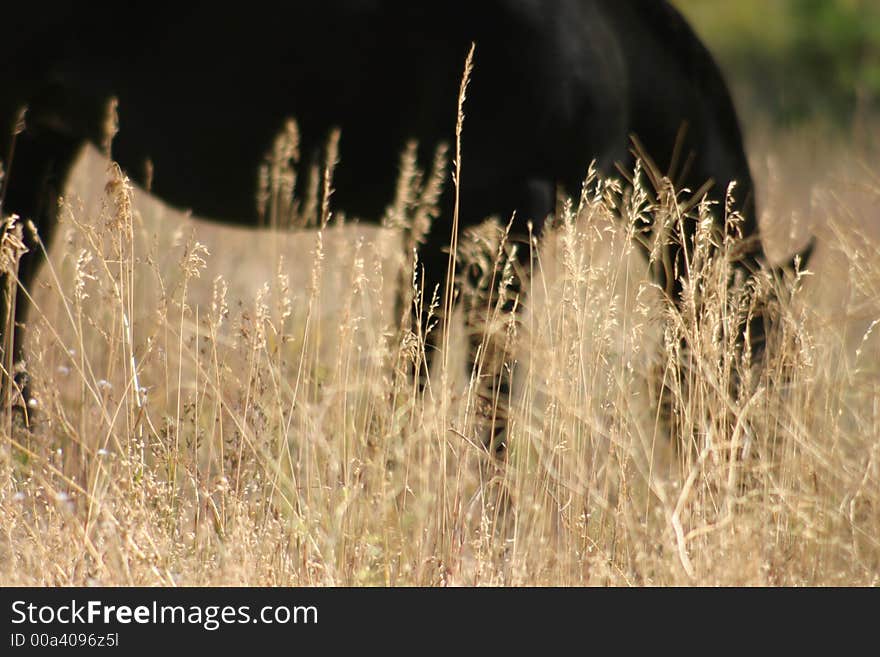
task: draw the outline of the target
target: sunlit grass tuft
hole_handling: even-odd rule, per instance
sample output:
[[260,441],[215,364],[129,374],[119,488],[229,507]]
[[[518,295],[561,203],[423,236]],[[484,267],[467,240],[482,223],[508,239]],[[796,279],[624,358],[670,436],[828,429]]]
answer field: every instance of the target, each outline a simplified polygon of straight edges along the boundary
[[[443,152],[430,173],[420,172],[413,146],[403,156],[401,184],[381,228],[331,221],[330,172],[301,179],[312,200],[297,201],[294,130],[265,172],[265,222],[286,228],[304,216],[308,230],[223,232],[170,213],[111,170],[107,187],[80,179],[67,195],[48,267],[34,287],[28,347],[35,411],[31,430],[4,421],[0,459],[0,583],[48,585],[248,584],[253,585],[876,585],[880,564],[880,399],[878,344],[880,260],[876,241],[857,232],[843,188],[827,186],[804,192],[823,199],[822,256],[787,280],[737,276],[728,261],[740,244],[713,236],[708,215],[725,209],[703,203],[684,213],[673,195],[624,189],[591,173],[580,198],[564,203],[546,232],[517,242],[504,219],[461,233],[458,264],[463,298],[449,324],[448,340],[428,339],[441,330],[442,298],[423,288],[414,251],[437,212]],[[697,239],[681,303],[668,300],[648,274],[663,249],[634,245],[640,218],[666,223],[671,240],[684,221],[698,222]],[[765,308],[775,318],[761,362],[739,336],[751,315]],[[530,249],[530,280],[519,291],[513,283],[513,249]],[[880,201],[876,175],[860,171],[864,195]],[[505,444],[498,454],[482,446],[489,433]]]

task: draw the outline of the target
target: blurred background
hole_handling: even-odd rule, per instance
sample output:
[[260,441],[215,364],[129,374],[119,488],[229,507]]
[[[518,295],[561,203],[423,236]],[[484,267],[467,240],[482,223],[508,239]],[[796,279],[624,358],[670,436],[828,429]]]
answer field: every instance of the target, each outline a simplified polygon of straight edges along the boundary
[[833,130],[838,138],[865,139],[864,127],[880,108],[880,0],[672,0],[692,22],[718,59],[727,76],[745,125],[766,121],[775,126],[796,127],[801,124],[821,122]]
[[[757,193],[762,238],[772,261],[801,248],[811,234],[818,238],[818,249],[810,263],[824,283],[853,289],[845,273],[854,261],[854,243],[868,248],[867,261],[880,261],[880,95],[880,0],[670,0],[682,10],[717,59],[728,81],[741,122]],[[844,246],[840,231],[851,234]],[[880,290],[868,295],[879,300]],[[828,299],[841,296],[828,291]],[[831,313],[840,316],[839,306]]]

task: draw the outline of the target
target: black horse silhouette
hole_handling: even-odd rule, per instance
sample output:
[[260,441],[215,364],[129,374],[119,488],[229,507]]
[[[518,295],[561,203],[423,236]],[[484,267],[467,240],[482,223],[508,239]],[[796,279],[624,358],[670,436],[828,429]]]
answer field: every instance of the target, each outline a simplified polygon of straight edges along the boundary
[[[466,101],[465,173],[460,182],[461,220],[465,226],[492,214],[517,217],[512,232],[523,234],[528,220],[537,226],[554,210],[557,188],[576,194],[591,161],[609,175],[617,164],[631,171],[633,136],[660,172],[674,171],[676,185],[722,198],[729,183],[735,180],[743,234],[752,237],[737,266],[751,273],[764,258],[757,227],[752,181],[734,106],[716,62],[680,14],[665,0],[499,0],[426,2],[398,0],[322,0],[318,2],[248,3],[245,7],[206,2],[156,3],[120,16],[113,3],[54,3],[50,8],[22,2],[0,10],[3,56],[0,66],[0,155],[5,161],[2,210],[34,221],[46,243],[51,239],[59,190],[83,141],[101,144],[108,97],[118,98],[122,127],[112,146],[113,156],[134,180],[144,181],[146,160],[153,164],[152,191],[166,202],[220,220],[256,223],[257,168],[287,116],[298,119],[305,157],[319,153],[330,129],[342,128],[341,159],[334,177],[334,205],[362,218],[378,218],[392,199],[400,154],[409,139],[418,139],[421,161],[429,160],[438,142],[453,142],[463,61],[472,42],[478,53]],[[445,277],[452,199],[450,194],[420,250],[430,288]],[[20,264],[19,283],[27,288],[33,278],[39,250],[31,248]],[[669,269],[656,272],[660,283],[674,297],[681,282]],[[683,248],[670,246],[665,262],[682,264]],[[21,298],[14,308],[18,327],[25,321],[26,305]],[[25,105],[24,129],[12,129]],[[16,359],[22,339],[17,328],[14,344]]]

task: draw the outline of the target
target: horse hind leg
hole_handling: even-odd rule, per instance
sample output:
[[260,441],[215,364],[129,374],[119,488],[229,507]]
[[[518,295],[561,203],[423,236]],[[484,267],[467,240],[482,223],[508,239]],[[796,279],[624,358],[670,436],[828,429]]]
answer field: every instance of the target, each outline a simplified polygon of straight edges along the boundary
[[[26,295],[19,292],[19,288],[28,290],[42,262],[42,252],[49,247],[57,218],[59,198],[71,166],[83,141],[61,131],[41,127],[37,120],[33,128],[27,127],[13,135],[14,147],[7,150],[13,155],[6,164],[2,203],[4,233],[2,245],[4,270],[0,274],[0,288],[3,294],[0,302],[0,346],[2,350],[1,371],[4,409],[15,403],[27,407],[31,398],[26,370],[26,355],[23,349],[29,308]],[[5,219],[13,215],[18,217],[17,223]]]

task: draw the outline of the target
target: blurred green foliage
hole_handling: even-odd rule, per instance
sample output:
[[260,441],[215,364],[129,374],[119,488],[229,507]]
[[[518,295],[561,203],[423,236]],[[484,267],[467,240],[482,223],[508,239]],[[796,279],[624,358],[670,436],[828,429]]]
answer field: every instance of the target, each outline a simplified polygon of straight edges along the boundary
[[742,111],[747,114],[768,114],[777,122],[792,123],[819,118],[828,120],[842,127],[850,125],[852,121],[880,111],[880,0],[672,0],[688,17],[720,62],[734,88]]

